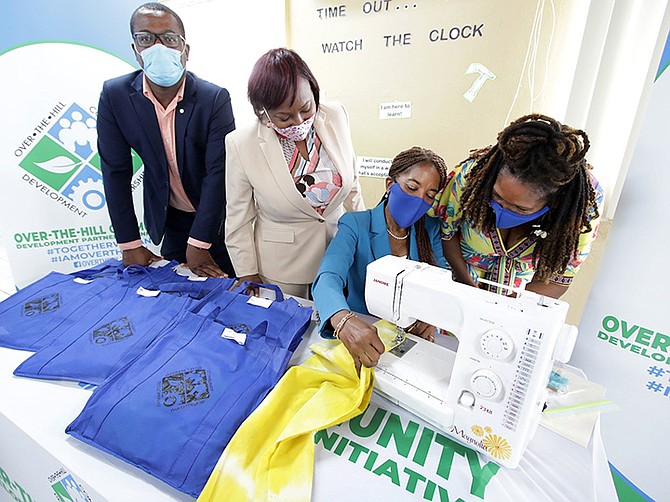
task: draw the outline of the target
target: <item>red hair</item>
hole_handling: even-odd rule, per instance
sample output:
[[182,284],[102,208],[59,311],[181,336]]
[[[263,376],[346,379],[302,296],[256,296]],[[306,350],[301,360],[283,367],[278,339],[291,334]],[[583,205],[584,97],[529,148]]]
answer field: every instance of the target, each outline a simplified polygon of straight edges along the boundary
[[255,63],[248,82],[248,98],[256,114],[260,119],[263,109],[272,110],[277,108],[289,98],[292,104],[296,97],[299,78],[305,78],[308,82],[313,93],[316,106],[319,106],[319,86],[313,74],[302,58],[294,51],[284,48],[277,48],[267,52]]

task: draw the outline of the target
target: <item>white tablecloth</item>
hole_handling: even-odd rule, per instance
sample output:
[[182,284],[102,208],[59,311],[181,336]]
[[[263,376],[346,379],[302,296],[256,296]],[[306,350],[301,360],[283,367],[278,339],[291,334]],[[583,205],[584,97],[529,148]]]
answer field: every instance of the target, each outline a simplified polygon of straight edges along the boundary
[[[547,430],[539,428],[517,470],[498,468],[462,445],[454,442],[431,426],[374,393],[369,409],[360,417],[319,434],[317,438],[313,501],[372,501],[399,502],[407,500],[462,501],[593,501],[615,501],[616,497],[598,427],[588,448],[581,447]],[[0,348],[0,501],[5,494],[14,500],[53,500],[55,484],[61,486],[68,477],[93,500],[134,500],[155,501],[192,499],[134,467],[67,436],[63,430],[81,411],[92,391],[73,384],[16,378],[11,373],[30,353]],[[297,353],[297,358],[307,357],[309,344],[318,339],[313,325]]]

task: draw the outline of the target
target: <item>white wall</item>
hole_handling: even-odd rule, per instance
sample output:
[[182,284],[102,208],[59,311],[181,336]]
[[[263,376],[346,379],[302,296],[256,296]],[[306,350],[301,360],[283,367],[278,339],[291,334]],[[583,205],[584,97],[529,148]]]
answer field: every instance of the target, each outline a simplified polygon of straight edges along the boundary
[[188,42],[191,48],[187,67],[200,77],[226,88],[231,94],[233,109],[238,127],[256,119],[246,97],[247,83],[253,65],[261,55],[272,48],[285,46],[285,13],[284,2],[277,0],[251,0],[237,1],[215,0],[167,0],[162,2],[177,12],[184,23]]
[[[564,84],[571,87],[570,99],[565,108],[565,117],[559,111],[556,115],[568,124],[585,129],[593,142],[589,158],[607,193],[606,218],[612,218],[623,184],[657,67],[670,24],[669,0],[597,0],[588,2],[589,13],[582,39],[579,26],[572,40],[575,46],[563,50],[578,50],[580,54],[575,74]],[[245,95],[247,80],[253,65],[259,56],[271,48],[286,45],[286,5],[281,0],[247,0],[243,2],[222,0],[164,0],[165,4],[177,11],[184,21],[191,50],[188,67],[201,77],[223,86],[230,91],[238,127],[255,119]]]

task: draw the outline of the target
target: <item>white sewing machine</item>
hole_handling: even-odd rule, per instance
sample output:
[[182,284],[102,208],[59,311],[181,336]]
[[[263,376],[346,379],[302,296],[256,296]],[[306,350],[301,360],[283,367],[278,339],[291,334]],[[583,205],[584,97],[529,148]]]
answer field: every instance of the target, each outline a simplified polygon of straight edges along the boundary
[[368,310],[373,315],[390,321],[401,327],[407,327],[417,319],[455,334],[459,341],[457,352],[410,335],[394,350],[383,354],[375,371],[375,387],[378,392],[437,427],[453,438],[507,467],[516,468],[538,424],[547,393],[546,388],[554,360],[568,362],[576,340],[577,328],[563,324],[569,307],[567,303],[526,291],[518,291],[515,299],[452,281],[451,271],[393,256],[386,256],[368,265],[365,294]]

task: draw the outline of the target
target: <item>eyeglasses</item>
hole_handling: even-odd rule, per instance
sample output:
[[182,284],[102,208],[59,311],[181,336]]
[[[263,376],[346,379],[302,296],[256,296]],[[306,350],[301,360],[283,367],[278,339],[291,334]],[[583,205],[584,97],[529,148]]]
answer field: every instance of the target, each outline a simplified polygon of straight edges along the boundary
[[175,33],[168,33],[156,34],[149,32],[138,32],[133,34],[133,38],[136,44],[141,48],[147,48],[153,46],[156,42],[158,38],[164,46],[170,48],[179,48],[185,41],[184,37]]

